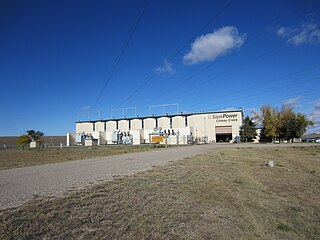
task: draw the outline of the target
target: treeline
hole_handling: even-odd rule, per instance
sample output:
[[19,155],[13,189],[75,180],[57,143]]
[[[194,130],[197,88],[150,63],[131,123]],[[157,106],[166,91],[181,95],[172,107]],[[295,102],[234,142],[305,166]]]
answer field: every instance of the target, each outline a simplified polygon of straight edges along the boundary
[[292,106],[288,105],[283,105],[280,111],[275,107],[269,105],[265,105],[260,108],[260,112],[255,114],[253,118],[246,117],[240,130],[240,134],[241,140],[247,142],[252,141],[256,137],[256,133],[252,131],[258,127],[261,128],[260,141],[264,141],[269,142],[278,140],[281,141],[287,140],[292,142],[294,138],[299,138],[305,133],[308,126],[312,126],[313,122],[308,120],[304,114],[295,112]]

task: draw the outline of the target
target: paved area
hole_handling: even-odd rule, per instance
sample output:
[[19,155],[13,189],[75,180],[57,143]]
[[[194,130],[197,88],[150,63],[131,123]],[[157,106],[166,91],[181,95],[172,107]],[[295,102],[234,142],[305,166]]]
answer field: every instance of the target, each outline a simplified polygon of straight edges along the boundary
[[111,180],[114,176],[121,175],[127,175],[132,174],[149,169],[153,166],[163,165],[169,162],[213,150],[217,149],[237,147],[275,147],[298,146],[299,144],[282,145],[278,144],[257,145],[251,144],[207,144],[209,145],[190,146],[162,149],[153,151],[111,156],[102,158],[81,160],[51,164],[28,167],[4,170],[0,170],[0,209],[18,206],[27,201],[32,199],[37,196],[52,195],[60,194],[68,190],[89,185],[104,180]]

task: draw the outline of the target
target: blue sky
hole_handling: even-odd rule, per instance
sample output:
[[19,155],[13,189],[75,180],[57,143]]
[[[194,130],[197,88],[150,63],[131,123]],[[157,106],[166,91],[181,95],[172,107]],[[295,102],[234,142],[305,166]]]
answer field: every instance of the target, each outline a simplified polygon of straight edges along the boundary
[[[304,113],[317,124],[309,132],[320,132],[320,3],[316,1],[295,1],[291,0],[271,1],[233,1],[225,8],[226,1],[163,1],[151,0],[113,75],[99,99],[97,99],[109,76],[147,1],[13,1],[1,2],[0,13],[0,59],[1,101],[0,136],[21,135],[28,129],[42,130],[46,135],[64,135],[68,132],[74,132],[79,112],[98,110],[104,119],[110,118],[111,109],[137,107],[137,115],[149,115],[149,105],[179,103],[179,112],[215,111],[243,107],[247,115],[266,104],[280,107],[284,103],[292,104],[297,111]],[[204,29],[199,32],[220,10],[222,12]],[[127,110],[124,114],[128,117],[134,114],[134,110]],[[162,112],[162,108],[153,108],[153,112],[158,114]],[[91,119],[98,118],[97,112],[91,112]],[[171,112],[176,108],[168,106],[164,111]],[[86,114],[80,113],[81,120],[86,120]],[[122,111],[114,111],[115,116],[120,116]]]

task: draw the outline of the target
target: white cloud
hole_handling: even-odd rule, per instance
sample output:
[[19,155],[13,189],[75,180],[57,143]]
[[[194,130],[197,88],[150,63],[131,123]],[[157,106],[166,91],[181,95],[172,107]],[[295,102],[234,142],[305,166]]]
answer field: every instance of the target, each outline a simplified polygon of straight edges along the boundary
[[176,72],[172,63],[167,61],[168,60],[164,60],[162,65],[154,69],[154,71],[158,74],[164,73],[175,74]]
[[308,22],[306,23],[302,23],[300,27],[295,28],[291,27],[280,27],[277,31],[277,35],[282,38],[287,39],[287,42],[289,42],[296,46],[309,43],[310,44],[320,44],[320,25],[316,23]]
[[313,24],[309,23],[308,24],[304,24],[301,29],[301,32],[298,34],[289,39],[288,41],[293,43],[294,45],[298,45],[306,43],[319,44],[320,42],[320,30],[318,25],[317,24]]
[[225,26],[211,33],[206,34],[199,37],[195,39],[195,40],[191,45],[191,49],[183,58],[184,64],[194,64],[206,61],[214,61],[217,57],[222,56],[226,54],[232,50],[238,48],[243,44],[245,40],[246,34],[240,34],[237,28],[233,26]]
[[297,29],[289,27],[281,27],[276,31],[278,32],[276,32],[279,37],[283,38],[287,38],[291,36],[295,33],[296,33]]
[[302,99],[302,96],[296,96],[298,97],[288,99],[283,102],[284,105],[288,105],[294,107],[298,107],[302,105],[299,104],[301,99]]

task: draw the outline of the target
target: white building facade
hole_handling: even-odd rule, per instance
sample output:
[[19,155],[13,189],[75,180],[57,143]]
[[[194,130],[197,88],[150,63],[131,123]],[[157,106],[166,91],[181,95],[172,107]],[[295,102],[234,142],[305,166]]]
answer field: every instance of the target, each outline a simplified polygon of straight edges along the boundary
[[180,144],[187,144],[190,139],[196,142],[201,141],[206,143],[229,142],[235,142],[239,137],[239,131],[242,124],[243,114],[242,110],[236,110],[232,111],[211,112],[193,113],[185,113],[170,115],[141,117],[114,119],[87,121],[80,121],[76,122],[76,132],[67,134],[67,145],[75,145],[80,143],[80,135],[90,136],[90,138],[95,140],[95,145],[117,144],[115,134],[125,137],[134,145],[147,143],[151,142],[156,129],[157,133],[166,137],[164,141],[159,143]]

